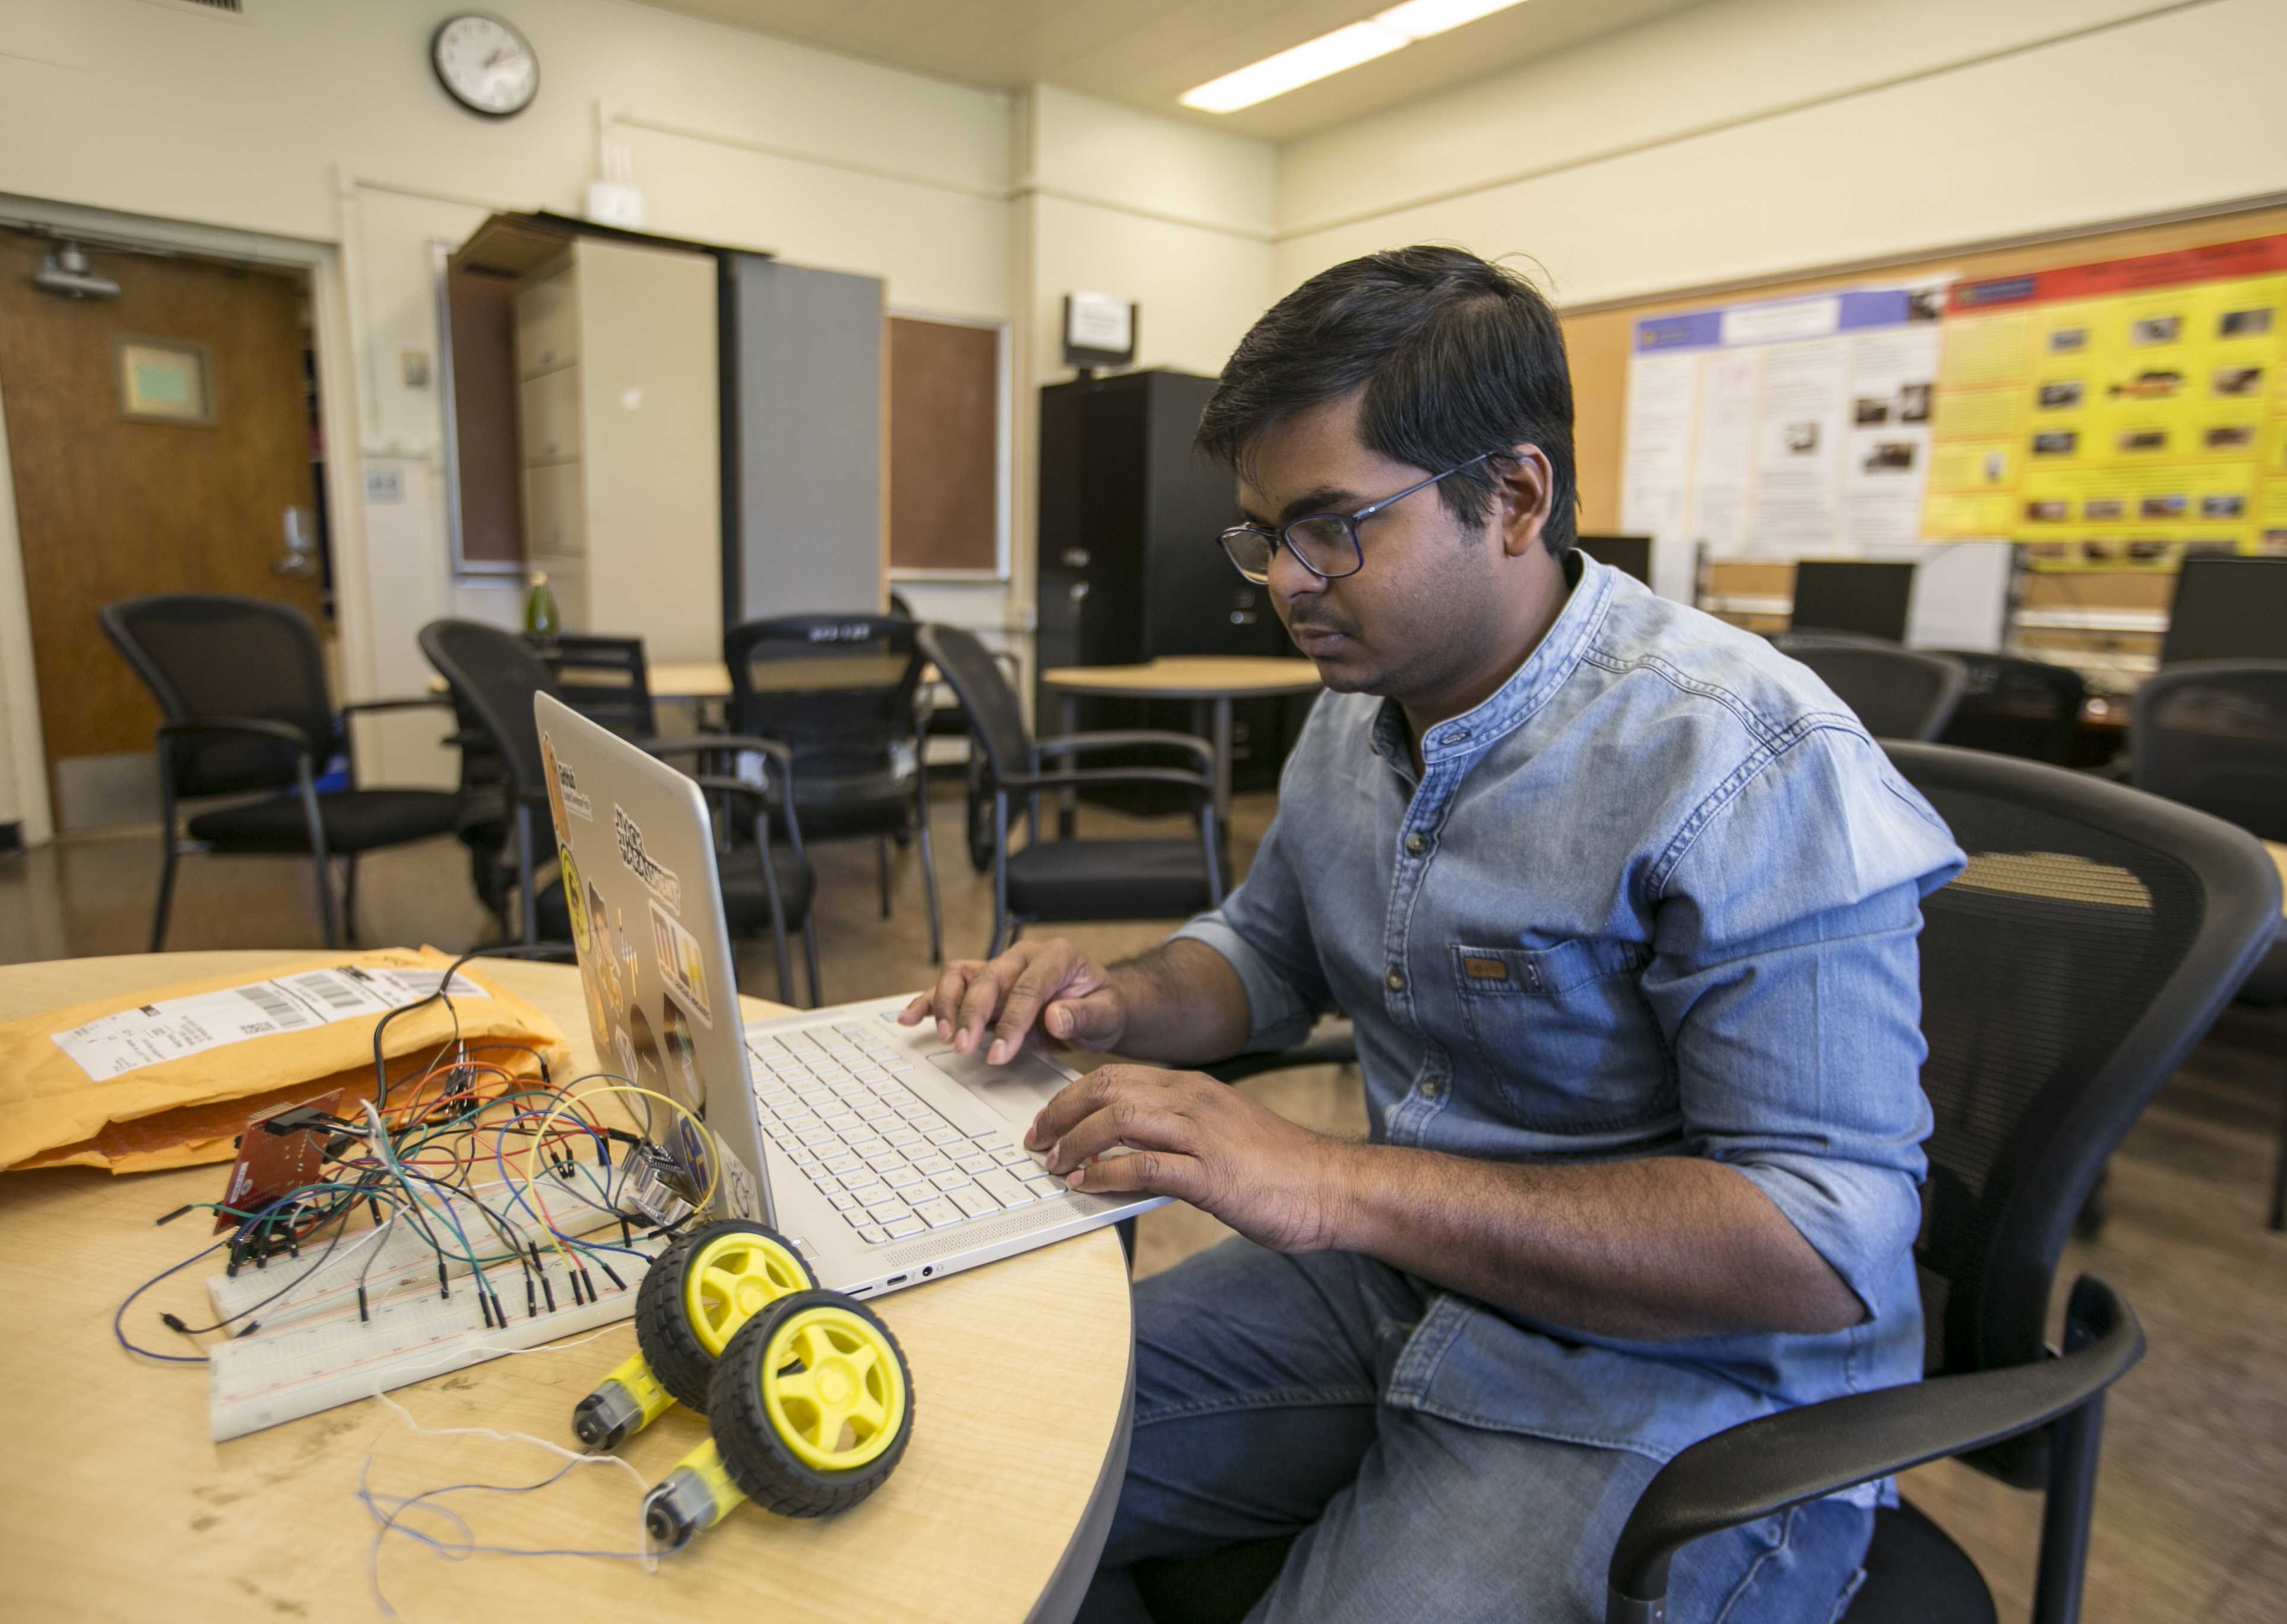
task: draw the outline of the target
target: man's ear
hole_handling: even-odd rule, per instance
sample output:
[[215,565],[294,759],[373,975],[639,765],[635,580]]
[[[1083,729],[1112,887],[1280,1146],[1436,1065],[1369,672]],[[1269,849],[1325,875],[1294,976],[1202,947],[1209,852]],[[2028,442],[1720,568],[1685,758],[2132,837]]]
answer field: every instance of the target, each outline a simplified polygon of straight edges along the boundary
[[1504,554],[1515,558],[1542,547],[1542,533],[1551,515],[1554,478],[1549,461],[1538,446],[1523,443],[1495,461],[1495,517],[1500,527]]

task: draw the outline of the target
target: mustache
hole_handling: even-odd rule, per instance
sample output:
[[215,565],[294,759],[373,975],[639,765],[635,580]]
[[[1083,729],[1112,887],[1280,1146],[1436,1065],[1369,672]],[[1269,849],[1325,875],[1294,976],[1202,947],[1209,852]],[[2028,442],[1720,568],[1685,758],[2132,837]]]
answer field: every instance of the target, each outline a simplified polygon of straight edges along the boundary
[[1320,614],[1304,615],[1290,612],[1286,622],[1290,634],[1310,631],[1327,632],[1354,638],[1357,629],[1355,624],[1343,618]]

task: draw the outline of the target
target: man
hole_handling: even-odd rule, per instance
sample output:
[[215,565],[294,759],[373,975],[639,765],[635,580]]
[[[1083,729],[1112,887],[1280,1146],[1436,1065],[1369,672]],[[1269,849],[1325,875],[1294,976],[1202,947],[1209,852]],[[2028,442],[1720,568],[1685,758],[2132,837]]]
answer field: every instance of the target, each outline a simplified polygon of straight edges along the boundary
[[[1574,552],[1570,375],[1555,314],[1523,280],[1457,249],[1416,248],[1335,266],[1271,308],[1234,352],[1198,437],[1236,470],[1244,524],[1222,537],[1235,565],[1262,581],[1328,687],[1284,771],[1279,809],[1242,887],[1158,949],[1105,971],[1062,940],[1021,944],[990,964],[957,964],[905,1013],[998,1062],[1032,1035],[1184,1067],[1293,1042],[1327,1008],[1354,1020],[1373,1133],[1363,1146],[1307,1132],[1199,1073],[1114,1064],[1069,1087],[1039,1116],[1031,1139],[1077,1189],[1162,1192],[1215,1213],[1242,1237],[1138,1285],[1136,1412],[1128,1472],[1089,1614],[1136,1617],[1128,1563],[1296,1534],[1258,1620],[1597,1620],[1617,1532],[1658,1463],[1698,1438],[1777,1408],[1917,1377],[1923,1344],[1912,1258],[1929,1113],[1919,1086],[1919,902],[1961,863],[1943,825],[1831,692],[1799,664]],[[1874,1497],[1835,1497],[1687,1547],[1673,1573],[1674,1619],[1826,1623],[1855,1588]]]

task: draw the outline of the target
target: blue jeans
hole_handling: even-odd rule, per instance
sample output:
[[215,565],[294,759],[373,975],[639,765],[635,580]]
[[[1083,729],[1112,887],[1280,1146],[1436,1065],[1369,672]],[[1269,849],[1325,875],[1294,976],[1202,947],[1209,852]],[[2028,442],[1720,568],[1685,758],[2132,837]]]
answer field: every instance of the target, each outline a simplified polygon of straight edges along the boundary
[[[1255,1624],[1428,1619],[1596,1624],[1603,1618],[1606,1565],[1622,1525],[1659,1463],[1638,1454],[1472,1427],[1381,1402],[1393,1368],[1435,1289],[1367,1257],[1341,1252],[1285,1257],[1236,1239],[1136,1286],[1136,1407],[1128,1469],[1101,1569],[1080,1616],[1088,1624],[1145,1618],[1127,1566],[1145,1557],[1195,1553],[1241,1541],[1298,1534],[1280,1574],[1248,1617]],[[1831,1624],[1855,1590],[1872,1526],[1869,1510],[1830,1499],[1694,1542],[1677,1556],[1672,1571],[1669,1616],[1679,1624]]]

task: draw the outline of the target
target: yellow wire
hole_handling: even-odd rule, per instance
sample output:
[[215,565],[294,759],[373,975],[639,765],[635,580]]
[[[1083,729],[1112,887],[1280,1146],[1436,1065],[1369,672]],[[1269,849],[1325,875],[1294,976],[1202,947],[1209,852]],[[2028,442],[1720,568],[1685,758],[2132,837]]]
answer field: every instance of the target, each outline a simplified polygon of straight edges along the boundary
[[[635,1094],[665,1104],[692,1125],[712,1150],[708,1186],[695,1206],[702,1214],[709,1207],[719,1184],[726,1149],[707,1123],[683,1104],[661,1093],[630,1084],[618,1083],[596,1085],[560,1098],[542,1118],[528,1147],[525,1161],[526,1174],[521,1192],[526,1209],[537,1218],[544,1211],[532,1194],[538,1170],[533,1164],[556,1116],[577,1102],[601,1094]],[[574,1266],[553,1225],[542,1218],[542,1224],[568,1274]]]

